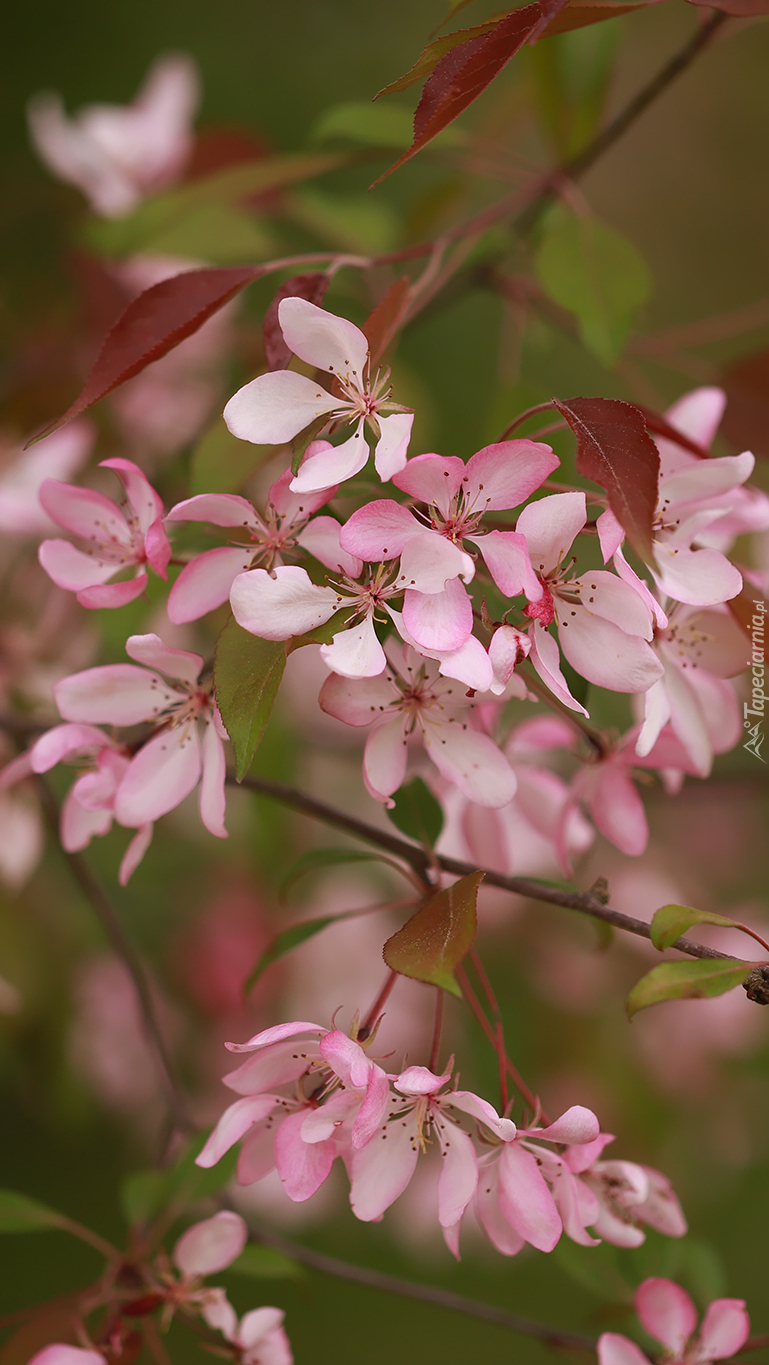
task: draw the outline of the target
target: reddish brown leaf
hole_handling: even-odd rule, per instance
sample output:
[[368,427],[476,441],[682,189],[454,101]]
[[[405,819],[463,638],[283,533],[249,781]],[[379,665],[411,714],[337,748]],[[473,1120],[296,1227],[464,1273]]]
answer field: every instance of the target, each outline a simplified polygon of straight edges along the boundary
[[769,0],[690,0],[690,3],[719,10],[729,15],[739,17],[757,17],[769,14]]
[[278,308],[283,299],[290,297],[300,297],[318,306],[322,305],[330,280],[329,274],[323,272],[313,272],[295,276],[288,280],[280,287],[268,308],[264,318],[263,331],[264,348],[269,369],[273,371],[287,368],[293,355],[284,340],[278,317]]
[[538,34],[564,7],[568,0],[536,0],[533,4],[507,14],[489,32],[477,34],[443,56],[426,82],[414,118],[414,140],[411,146],[384,175],[389,175],[419,151],[469,107],[527,41]]
[[728,400],[723,422],[723,430],[729,442],[739,450],[750,449],[758,456],[769,457],[769,350],[763,350],[726,368],[719,377],[719,381],[727,392]]
[[419,80],[424,79],[430,75],[444,56],[471,38],[488,33],[495,27],[503,16],[497,15],[482,23],[466,29],[462,29],[437,39],[428,44],[409,71],[377,92],[376,100],[383,95],[400,92]]
[[34,439],[39,439],[67,423],[199,329],[204,322],[247,285],[265,272],[259,265],[222,268],[207,268],[185,272],[153,286],[134,299],[106,336],[96,361],[79,396],[66,412]]
[[542,38],[588,26],[663,2],[664,0],[601,0],[571,0],[571,2],[552,19],[542,33]]
[[658,451],[647,429],[644,415],[638,407],[622,400],[593,397],[580,397],[562,402],[554,399],[554,404],[567,420],[577,438],[577,470],[582,476],[599,484],[607,493],[611,509],[623,527],[630,543],[641,558],[648,562],[652,548],[652,528],[657,502],[660,459]]
[[403,276],[394,282],[385,296],[372,312],[364,323],[362,329],[368,340],[372,366],[382,358],[402,321],[409,298],[411,282],[407,276]]
[[477,927],[476,906],[478,891],[485,874],[477,871],[432,896],[404,926],[385,943],[383,953],[385,962],[393,970],[403,975],[437,986],[458,996],[461,992],[454,974],[456,968],[473,945]]

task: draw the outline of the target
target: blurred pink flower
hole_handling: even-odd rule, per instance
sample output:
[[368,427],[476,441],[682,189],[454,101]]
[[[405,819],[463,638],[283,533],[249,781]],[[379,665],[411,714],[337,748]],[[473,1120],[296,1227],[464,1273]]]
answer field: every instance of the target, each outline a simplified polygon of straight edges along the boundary
[[[744,1299],[718,1299],[711,1303],[696,1334],[698,1315],[690,1296],[680,1286],[665,1278],[649,1278],[640,1285],[635,1296],[636,1310],[643,1328],[664,1348],[664,1358],[668,1365],[709,1365],[715,1361],[732,1358],[744,1345],[750,1332],[750,1321],[746,1312]],[[605,1333],[598,1339],[598,1365],[647,1365],[648,1357],[637,1345],[625,1337],[614,1333]]]
[[84,419],[78,419],[26,450],[13,450],[0,475],[0,530],[12,535],[49,535],[55,526],[40,504],[39,495],[41,486],[46,479],[65,479],[74,475],[86,461],[95,442],[96,432],[92,424]]

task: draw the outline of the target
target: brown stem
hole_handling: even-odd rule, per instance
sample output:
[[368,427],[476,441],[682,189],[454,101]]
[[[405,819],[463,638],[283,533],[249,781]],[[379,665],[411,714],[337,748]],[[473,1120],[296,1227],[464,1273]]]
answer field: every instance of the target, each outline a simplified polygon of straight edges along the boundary
[[[195,1128],[188,1114],[186,1103],[161,1031],[147,977],[141,961],[125,931],[115,908],[80,853],[66,851],[62,847],[61,852],[74,878],[97,917],[113,950],[122,962],[134,986],[145,1032],[153,1050],[169,1109],[178,1128],[186,1133]],[[47,821],[58,844],[59,840],[59,810],[50,790],[42,776],[36,779]]]
[[436,996],[433,1034],[428,1067],[434,1074],[438,1074],[438,1063],[443,1019],[444,993],[441,987],[435,987]]
[[368,1037],[382,1010],[398,978],[398,973],[391,970],[380,992],[358,1031],[358,1039],[362,1041]]
[[413,1282],[356,1264],[351,1264],[292,1242],[275,1233],[259,1234],[259,1240],[297,1261],[321,1273],[465,1314],[527,1336],[535,1338],[556,1349],[595,1353],[595,1342],[591,1338],[549,1327],[508,1312],[493,1305],[474,1300],[440,1287]]
[[[493,885],[516,895],[573,910],[609,924],[613,927],[646,939],[651,940],[649,924],[604,904],[590,892],[570,892],[527,877],[508,876],[489,869],[479,869],[475,864],[430,852],[357,819],[297,790],[263,778],[245,777],[239,785],[274,800],[303,815],[310,817],[388,851],[406,862],[420,875],[425,875],[433,865],[459,878],[483,870],[486,884]],[[682,936],[671,947],[694,958],[738,961],[734,957]],[[228,775],[227,782],[237,784],[234,775]]]
[[505,1046],[503,1021],[500,1007],[477,949],[473,947],[469,955],[491,1011],[495,1024],[496,1047],[499,1061],[499,1075],[502,1111],[506,1110],[508,1102],[507,1075],[507,1067],[509,1063]]
[[[543,1119],[547,1127],[549,1121],[542,1108],[538,1097],[533,1094],[512,1062],[504,1051],[500,1052],[500,1033],[492,1028],[470,983],[464,968],[460,966],[454,970],[466,1000],[488,1040],[500,1058],[500,1064],[510,1076],[519,1094],[531,1110],[534,1122]],[[503,1110],[508,1105],[505,1099]],[[503,1094],[507,1094],[505,1085]]]

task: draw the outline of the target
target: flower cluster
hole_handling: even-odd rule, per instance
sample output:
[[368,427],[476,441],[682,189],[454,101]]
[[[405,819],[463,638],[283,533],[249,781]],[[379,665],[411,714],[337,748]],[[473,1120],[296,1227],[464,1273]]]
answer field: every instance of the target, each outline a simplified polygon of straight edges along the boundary
[[[671,1365],[710,1365],[716,1361],[730,1358],[743,1348],[750,1332],[750,1322],[742,1299],[718,1299],[711,1303],[697,1332],[698,1314],[690,1296],[678,1285],[666,1278],[649,1278],[640,1285],[635,1297],[635,1306],[641,1325],[650,1336],[664,1348],[664,1360]],[[598,1345],[598,1365],[645,1365],[649,1358],[635,1343],[620,1334],[602,1333]]]
[[362,1221],[378,1221],[409,1184],[422,1157],[432,1148],[441,1161],[437,1216],[446,1244],[458,1258],[462,1221],[470,1210],[493,1245],[505,1255],[515,1255],[526,1243],[551,1252],[563,1234],[588,1247],[604,1238],[619,1246],[637,1246],[645,1239],[644,1224],[674,1238],[686,1234],[686,1220],[669,1183],[658,1171],[630,1162],[601,1158],[613,1135],[602,1133],[596,1116],[589,1109],[574,1105],[552,1124],[521,1129],[483,1098],[452,1083],[452,1065],[442,1075],[415,1064],[391,1075],[368,1056],[370,1041],[363,1045],[337,1029],[299,1021],[271,1027],[242,1044],[227,1044],[231,1051],[252,1054],[223,1081],[241,1097],[226,1109],[197,1160],[204,1167],[214,1166],[235,1143],[242,1140],[237,1173],[240,1184],[252,1184],[276,1169],[288,1197],[299,1203],[316,1194],[339,1157],[348,1172],[352,1212]]

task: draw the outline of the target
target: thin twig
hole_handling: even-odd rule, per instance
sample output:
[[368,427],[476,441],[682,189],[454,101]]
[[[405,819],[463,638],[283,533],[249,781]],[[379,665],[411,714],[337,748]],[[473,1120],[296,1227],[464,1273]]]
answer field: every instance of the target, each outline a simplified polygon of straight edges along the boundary
[[412,1282],[359,1265],[348,1263],[292,1242],[273,1232],[259,1233],[258,1240],[297,1261],[325,1274],[372,1288],[429,1303],[474,1317],[515,1332],[538,1339],[553,1348],[589,1352],[595,1352],[595,1341],[588,1337],[546,1326],[508,1312],[493,1305],[474,1300],[440,1287]]
[[444,1000],[444,993],[441,987],[435,986],[436,994],[433,1033],[428,1067],[434,1074],[438,1074],[438,1065],[442,1028]]
[[[141,961],[123,927],[116,909],[80,853],[66,851],[62,847],[61,852],[74,878],[97,917],[112,948],[123,964],[133,983],[145,1032],[156,1059],[159,1075],[165,1091],[169,1110],[177,1127],[184,1132],[192,1131],[195,1127],[187,1111],[186,1103],[161,1031],[147,976]],[[36,780],[46,818],[58,844],[59,842],[59,811],[50,789],[42,776]]]
[[358,1039],[362,1041],[368,1038],[398,978],[398,973],[391,970],[373,1005],[365,1017],[363,1022],[358,1031]]
[[[616,928],[646,939],[651,940],[649,924],[604,904],[590,892],[570,892],[532,878],[509,876],[457,859],[433,853],[370,825],[297,790],[263,778],[245,777],[240,786],[277,801],[301,814],[320,821],[402,858],[419,874],[424,875],[433,864],[449,874],[463,877],[484,870],[485,883],[517,895],[570,909],[607,923]],[[682,936],[671,947],[691,957],[738,961],[734,957]],[[227,782],[237,785],[234,775],[228,775]]]

